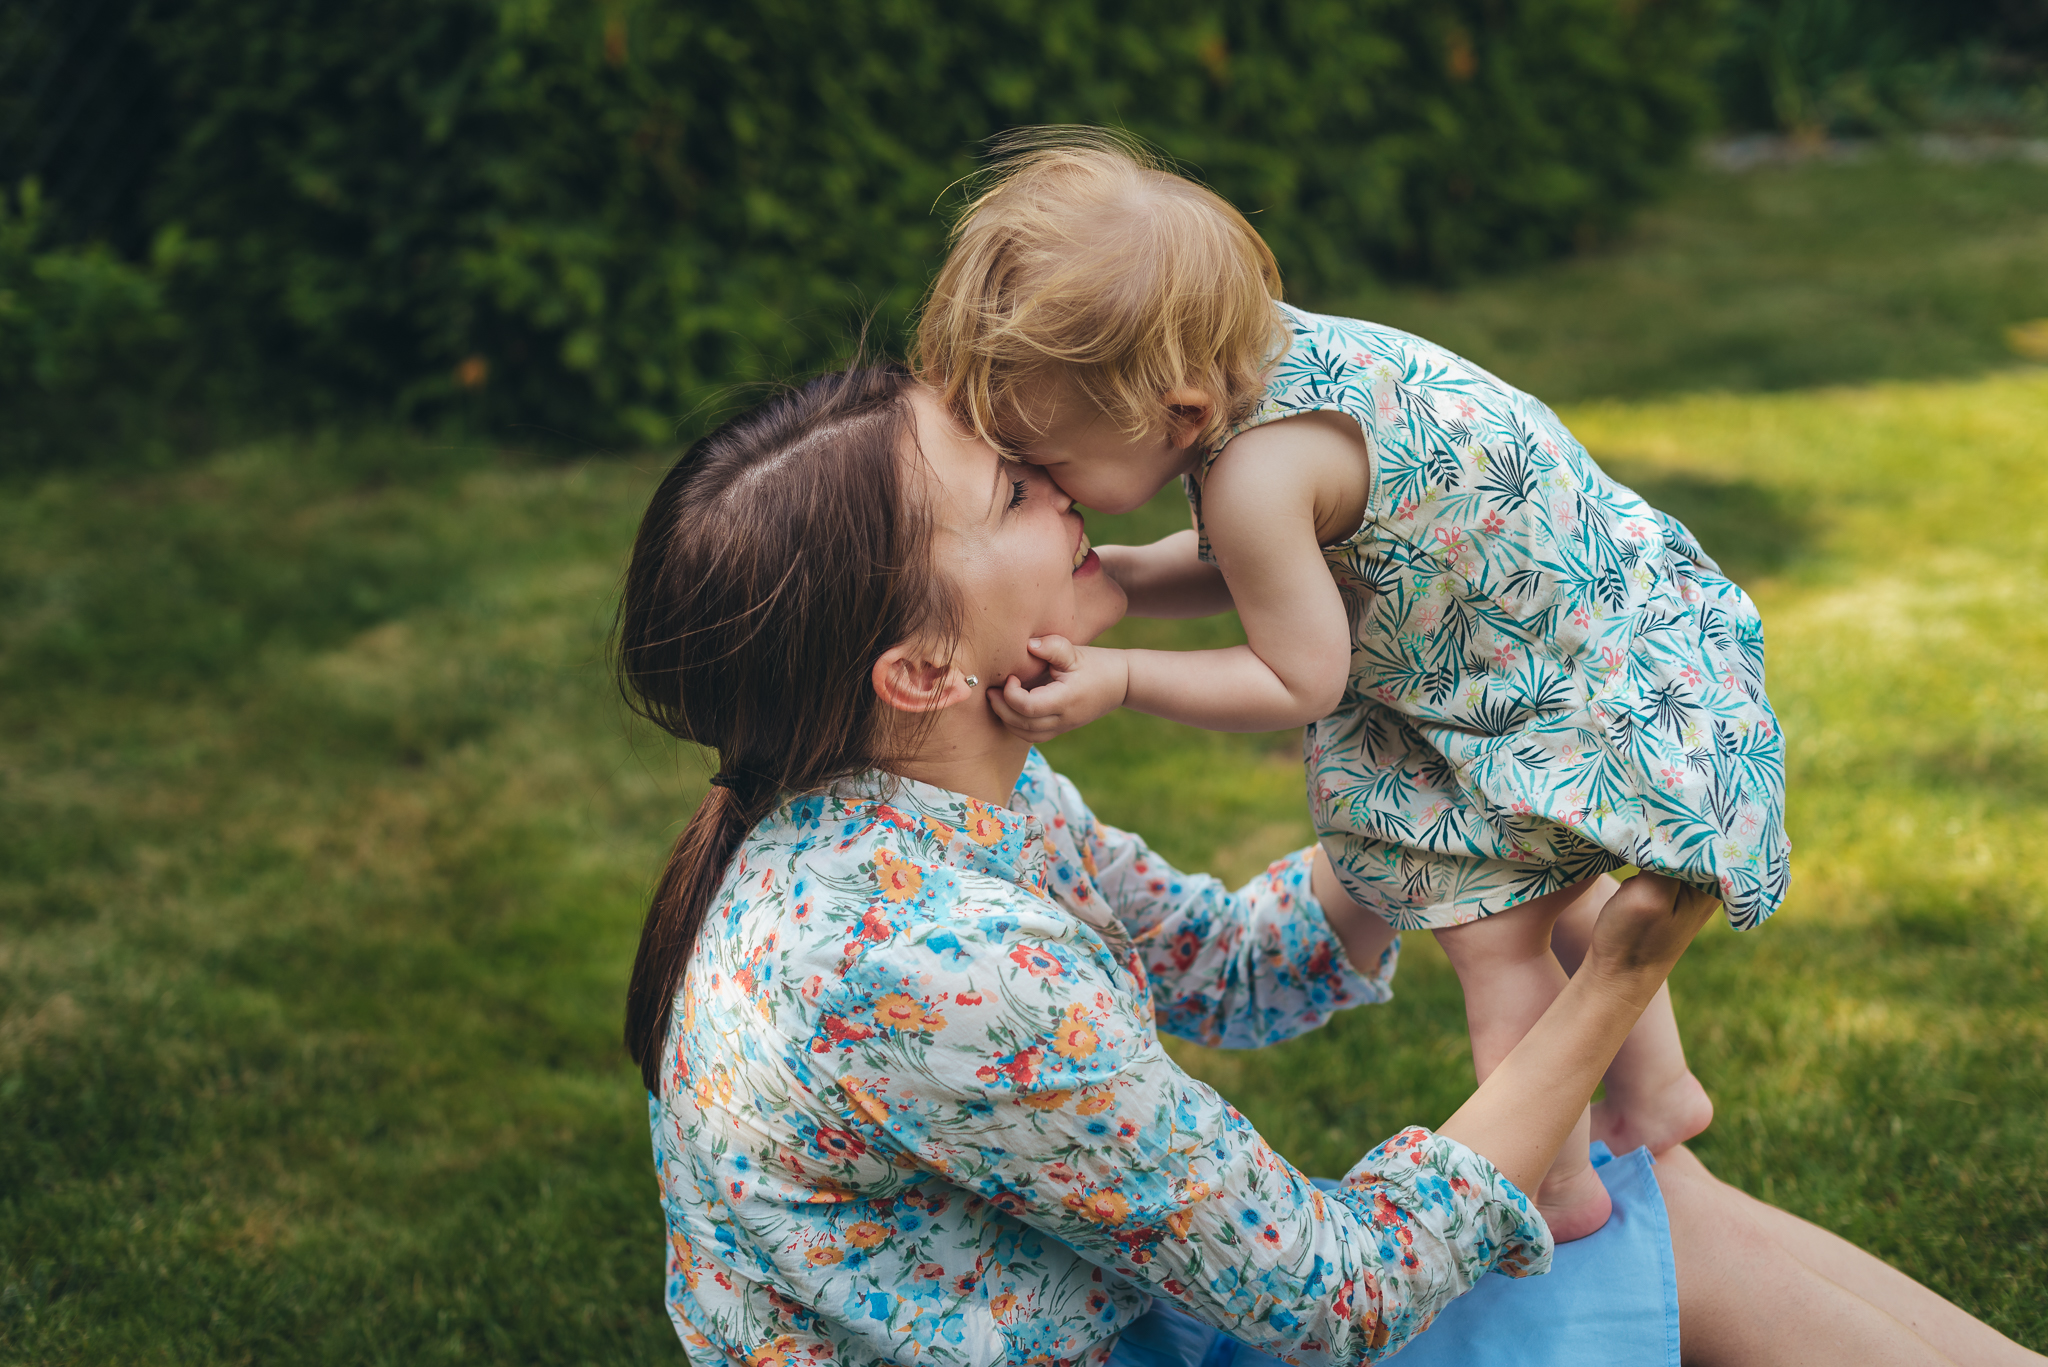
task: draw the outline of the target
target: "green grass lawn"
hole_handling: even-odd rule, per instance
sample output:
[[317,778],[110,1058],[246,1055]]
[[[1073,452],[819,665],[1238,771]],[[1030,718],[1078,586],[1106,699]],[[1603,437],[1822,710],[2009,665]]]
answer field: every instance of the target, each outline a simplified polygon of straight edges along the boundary
[[[339,437],[248,445],[167,475],[63,478],[0,488],[0,1351],[6,1362],[679,1362],[660,1304],[661,1237],[642,1096],[616,1042],[622,986],[649,880],[708,770],[627,723],[608,690],[601,645],[620,563],[659,459],[543,465],[488,451]],[[2048,173],[1881,165],[1698,177],[1634,239],[1590,258],[1454,295],[1391,294],[1377,315],[1438,336],[1550,397],[1605,464],[1691,524],[1760,600],[1790,753],[1794,898],[1765,928],[1705,934],[1673,980],[1695,1065],[1720,1108],[1699,1149],[1728,1178],[1863,1243],[2038,1349],[2048,1337],[2048,612],[2048,370],[2000,370],[1999,326],[2048,311]],[[1176,1048],[1309,1170],[1335,1174],[1400,1123],[1441,1121],[1472,1085],[1455,982],[1426,936],[1409,937],[1397,1002],[1257,1056]],[[1119,715],[1052,747],[1100,808],[1185,864],[1240,876],[1307,835],[1293,737],[1219,737]],[[1124,639],[1189,644],[1229,635],[1226,622],[1124,625]],[[1180,525],[1167,499],[1097,538]]]

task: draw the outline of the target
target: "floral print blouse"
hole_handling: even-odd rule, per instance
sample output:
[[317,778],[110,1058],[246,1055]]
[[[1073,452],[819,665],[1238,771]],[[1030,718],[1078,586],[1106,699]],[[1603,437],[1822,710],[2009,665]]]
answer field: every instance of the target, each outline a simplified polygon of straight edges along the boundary
[[1137,837],[1096,822],[1074,788],[1033,752],[1007,809],[880,773],[780,807],[743,842],[709,915],[676,1003],[651,1124],[668,1234],[666,1302],[693,1363],[1104,1363],[1120,1330],[1160,1296],[1244,1341],[1303,1364],[1359,1362],[1391,1354],[1489,1269],[1520,1275],[1547,1269],[1551,1239],[1529,1200],[1478,1154],[1422,1128],[1406,1129],[1366,1155],[1333,1193],[1319,1192],[1210,1087],[1186,1075],[1160,1047],[1157,1028],[1212,1045],[1254,1048],[1314,1028],[1340,1008],[1388,999],[1397,945],[1366,975],[1352,968],[1309,891],[1307,850],[1279,861],[1238,892],[1167,867]]

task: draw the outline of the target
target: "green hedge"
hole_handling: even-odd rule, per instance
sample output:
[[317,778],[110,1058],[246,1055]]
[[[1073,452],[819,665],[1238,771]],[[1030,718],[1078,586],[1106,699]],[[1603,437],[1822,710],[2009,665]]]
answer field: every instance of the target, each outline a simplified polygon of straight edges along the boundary
[[[1681,160],[1707,115],[1717,0],[1236,0],[1206,7],[1152,0],[776,0],[678,5],[624,0],[159,0],[130,21],[159,87],[140,105],[168,126],[122,221],[96,226],[137,253],[170,229],[184,246],[156,271],[183,328],[194,374],[241,385],[236,401],[289,415],[364,411],[574,443],[663,441],[723,384],[829,362],[864,317],[892,343],[941,251],[945,200],[987,136],[1021,123],[1118,123],[1154,141],[1256,216],[1299,299],[1337,298],[1373,273],[1449,277],[1538,258],[1609,230]],[[0,0],[21,23],[29,0]]]
[[2042,98],[2048,95],[2048,4],[2040,0],[1731,0],[1716,80],[1723,119],[1734,129],[1777,129],[1810,136],[1827,133],[1888,134],[1940,121],[2008,133],[2014,123],[2039,126]]

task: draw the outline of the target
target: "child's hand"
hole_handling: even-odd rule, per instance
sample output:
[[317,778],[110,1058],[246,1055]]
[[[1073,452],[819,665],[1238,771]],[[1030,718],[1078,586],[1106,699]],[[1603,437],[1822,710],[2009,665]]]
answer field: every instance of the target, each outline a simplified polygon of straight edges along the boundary
[[1092,721],[1122,706],[1128,690],[1129,670],[1123,650],[1077,647],[1062,636],[1049,636],[1029,641],[1030,652],[1051,665],[1052,679],[1036,688],[1026,689],[1013,674],[1000,690],[989,693],[990,705],[1010,732],[1036,745]]

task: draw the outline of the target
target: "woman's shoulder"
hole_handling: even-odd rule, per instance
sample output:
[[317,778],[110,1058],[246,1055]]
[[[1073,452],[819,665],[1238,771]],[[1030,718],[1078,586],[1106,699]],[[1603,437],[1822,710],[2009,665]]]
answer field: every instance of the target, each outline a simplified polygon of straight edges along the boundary
[[698,942],[704,966],[729,973],[761,998],[761,1019],[774,1023],[783,1006],[793,1012],[786,1025],[802,1030],[813,1005],[845,981],[916,975],[940,960],[952,966],[976,957],[1006,958],[1017,943],[1088,939],[1089,918],[1076,916],[1058,891],[1068,862],[1093,834],[1093,819],[1077,790],[1034,750],[1010,806],[1000,807],[918,783],[880,780],[791,801],[755,827],[734,857]]

